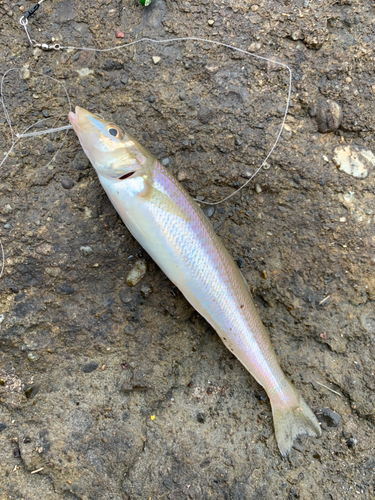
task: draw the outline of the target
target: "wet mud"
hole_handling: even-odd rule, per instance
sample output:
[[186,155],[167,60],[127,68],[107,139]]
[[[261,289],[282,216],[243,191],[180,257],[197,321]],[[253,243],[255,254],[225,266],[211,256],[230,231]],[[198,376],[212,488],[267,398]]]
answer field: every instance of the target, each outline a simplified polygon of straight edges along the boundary
[[[0,170],[0,233],[6,256],[4,275],[0,281],[0,500],[84,500],[205,499],[226,500],[321,499],[325,500],[374,499],[375,450],[375,143],[374,6],[371,1],[193,2],[154,0],[146,9],[134,1],[44,1],[29,23],[30,35],[41,43],[106,48],[144,37],[164,39],[191,36],[223,42],[290,65],[293,72],[290,108],[279,144],[265,167],[248,187],[220,206],[201,205],[247,280],[283,368],[322,423],[322,438],[299,437],[287,459],[280,457],[274,435],[271,411],[265,392],[227,350],[210,326],[198,315],[127,231],[106,197],[73,132],[58,132],[20,141]],[[272,146],[282,122],[288,88],[288,72],[279,66],[206,42],[143,43],[115,52],[49,51],[30,47],[18,19],[33,3],[1,1],[0,6],[0,75],[8,70],[3,91],[15,134],[41,119],[39,129],[66,125],[69,107],[64,90],[53,78],[64,84],[72,102],[113,120],[131,133],[175,174],[191,195],[202,201],[216,201],[229,195],[252,175]],[[7,152],[11,144],[11,132],[0,112],[0,153]]]

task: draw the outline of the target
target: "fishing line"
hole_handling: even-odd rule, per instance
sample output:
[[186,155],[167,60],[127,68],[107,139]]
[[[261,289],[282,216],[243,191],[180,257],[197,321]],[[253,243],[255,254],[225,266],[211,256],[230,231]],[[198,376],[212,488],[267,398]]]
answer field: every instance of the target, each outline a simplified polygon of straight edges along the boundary
[[[45,51],[76,50],[104,53],[124,49],[145,42],[149,42],[155,44],[167,44],[175,42],[185,42],[190,41],[207,43],[229,49],[255,58],[262,61],[269,62],[283,68],[288,71],[288,89],[286,105],[281,125],[274,142],[270,150],[261,164],[246,182],[243,184],[231,194],[216,202],[199,201],[199,203],[214,206],[222,203],[230,199],[249,184],[254,178],[265,166],[279,141],[285,124],[290,102],[292,83],[292,72],[290,67],[285,64],[253,53],[226,43],[197,37],[182,37],[159,40],[146,37],[117,46],[101,49],[90,47],[64,46],[57,43],[52,44],[40,43],[31,37],[28,28],[28,20],[38,9],[44,0],[39,0],[39,2],[32,7],[24,14],[20,17],[19,24],[23,27],[28,40],[31,47],[38,47]],[[46,120],[41,120],[26,128],[23,133],[14,133],[10,117],[4,101],[3,92],[4,78],[12,71],[20,71],[22,68],[13,68],[6,71],[1,80],[0,91],[0,101],[4,111],[5,117],[11,133],[12,143],[10,148],[0,163],[0,168],[13,150],[19,140],[62,130],[66,131],[65,136],[60,147],[52,159],[47,166],[54,160],[64,144],[68,130],[72,128],[71,125],[55,128],[51,128],[35,132],[27,132],[32,128]],[[66,96],[69,104],[69,110],[72,110],[70,97],[64,84],[58,80],[50,76],[29,70],[37,75],[45,77],[56,82],[63,87]],[[0,275],[0,279],[3,275],[5,264],[5,259],[3,246],[0,238],[0,242],[2,257],[2,265]]]
[[[0,86],[0,102],[3,109],[7,124],[11,133],[11,146],[0,163],[0,169],[21,139],[36,136],[61,130],[66,130],[66,132],[60,146],[50,161],[44,167],[48,167],[54,160],[64,145],[68,129],[72,128],[70,125],[56,128],[47,129],[40,131],[28,133],[28,130],[48,120],[55,118],[57,121],[67,115],[63,114],[42,119],[26,128],[22,133],[15,133],[12,124],[10,116],[5,102],[4,93],[4,82],[6,77],[13,71],[18,72],[22,70],[22,68],[11,68],[5,72],[1,79]],[[33,70],[29,70],[30,72],[58,83],[63,88],[69,107],[70,112],[72,109],[71,101],[67,90],[64,84],[55,78]],[[3,275],[5,266],[5,254],[1,238],[0,239],[0,243],[2,259],[2,262],[0,274],[0,279]]]
[[258,173],[263,169],[278,143],[285,124],[290,102],[292,82],[292,73],[291,68],[287,65],[278,61],[274,61],[270,59],[222,42],[195,37],[184,37],[172,38],[164,40],[159,40],[146,37],[117,46],[103,49],[81,46],[83,47],[72,46],[68,45],[64,46],[57,43],[50,45],[44,43],[40,43],[31,38],[27,27],[28,23],[28,19],[39,7],[44,0],[40,0],[37,4],[21,17],[19,22],[24,29],[30,44],[33,47],[38,47],[44,50],[78,50],[104,53],[122,49],[144,42],[148,42],[157,44],[192,41],[209,43],[213,45],[224,47],[255,58],[259,60],[266,61],[281,67],[288,71],[289,80],[287,100],[285,109],[281,125],[275,140],[269,152],[261,164],[246,182],[231,194],[221,200],[214,202],[199,201],[199,203],[214,206],[226,201],[234,196],[251,182]]

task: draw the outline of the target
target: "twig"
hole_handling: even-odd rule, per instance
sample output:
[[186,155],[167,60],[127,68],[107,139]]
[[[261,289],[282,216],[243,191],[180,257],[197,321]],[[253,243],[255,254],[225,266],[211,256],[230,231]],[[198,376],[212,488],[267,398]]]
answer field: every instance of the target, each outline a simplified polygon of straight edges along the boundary
[[319,302],[319,305],[321,305],[325,303],[330,297],[330,295],[328,295],[328,296],[324,298],[324,299]]
[[39,472],[43,470],[45,468],[43,467],[40,468],[36,470],[32,471],[31,470],[31,474],[34,474]]
[[316,382],[316,383],[330,391],[341,397],[342,395],[336,391],[321,383],[317,381]]

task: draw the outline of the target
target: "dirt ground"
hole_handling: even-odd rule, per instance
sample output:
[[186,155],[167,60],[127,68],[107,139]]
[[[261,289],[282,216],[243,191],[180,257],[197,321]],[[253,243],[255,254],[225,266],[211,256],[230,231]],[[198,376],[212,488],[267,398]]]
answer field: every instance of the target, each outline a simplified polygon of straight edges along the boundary
[[[323,423],[321,439],[300,437],[286,460],[277,451],[269,402],[264,392],[134,240],[111,207],[73,132],[59,132],[20,141],[0,170],[0,233],[6,255],[4,275],[0,282],[0,500],[134,500],[181,499],[250,500],[296,499],[307,500],[375,499],[375,157],[375,75],[374,71],[375,9],[372,0],[196,1],[154,0],[146,9],[134,0],[46,0],[29,22],[31,37],[42,43],[107,48],[144,37],[167,38],[193,36],[223,42],[287,64],[293,71],[290,109],[281,139],[266,167],[246,189],[217,207],[201,205],[246,278],[285,372]],[[69,107],[63,87],[52,78],[65,85],[73,106],[78,104],[113,120],[128,130],[175,174],[192,196],[207,201],[221,200],[248,179],[266,156],[280,128],[288,89],[288,73],[283,67],[205,42],[143,43],[115,52],[47,51],[30,47],[18,19],[34,3],[0,1],[0,75],[11,69],[4,79],[4,98],[16,133],[44,118],[38,129],[66,125]],[[0,112],[0,155],[10,149],[11,132]],[[130,271],[138,266],[147,272],[133,288],[126,284]],[[119,29],[125,38],[115,38]]]

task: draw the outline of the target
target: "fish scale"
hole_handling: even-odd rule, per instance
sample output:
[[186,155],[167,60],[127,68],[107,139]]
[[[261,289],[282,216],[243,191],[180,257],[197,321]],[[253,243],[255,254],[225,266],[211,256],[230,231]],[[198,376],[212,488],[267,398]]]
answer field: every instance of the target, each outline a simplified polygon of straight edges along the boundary
[[321,431],[316,417],[283,373],[266,331],[252,300],[247,286],[237,266],[214,231],[211,224],[197,204],[171,174],[150,153],[116,125],[106,121],[76,106],[76,113],[69,113],[69,119],[107,194],[120,216],[132,234],[199,313],[212,325],[227,347],[265,389],[271,401],[276,437],[281,454],[287,455],[296,436],[303,434],[320,437]]

